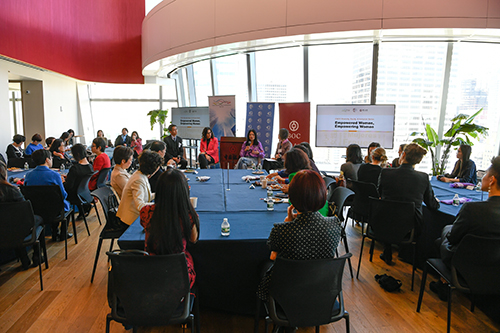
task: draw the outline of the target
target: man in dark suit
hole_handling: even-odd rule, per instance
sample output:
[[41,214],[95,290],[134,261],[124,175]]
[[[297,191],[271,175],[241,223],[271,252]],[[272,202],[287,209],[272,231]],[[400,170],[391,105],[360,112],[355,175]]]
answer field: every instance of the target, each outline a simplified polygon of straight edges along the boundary
[[167,147],[166,148],[165,160],[168,161],[172,159],[179,165],[181,169],[186,169],[187,161],[184,157],[184,149],[182,143],[182,139],[177,134],[177,125],[171,124],[168,128],[171,135],[164,138],[164,141]]
[[130,147],[131,142],[131,138],[128,134],[128,130],[127,128],[123,128],[122,130],[122,134],[117,137],[115,141],[115,147],[120,145],[128,147]]
[[[411,143],[406,146],[401,156],[400,160],[401,166],[398,168],[392,168],[382,169],[380,174],[378,188],[382,199],[396,200],[400,201],[415,202],[415,230],[417,235],[421,229],[423,217],[422,208],[423,201],[429,209],[437,210],[440,206],[439,202],[435,199],[433,191],[427,174],[414,170],[414,165],[419,163],[427,152],[424,148],[415,143]],[[384,252],[380,257],[388,264],[392,264],[392,253],[391,244],[385,244]]]
[[459,244],[464,237],[469,234],[483,237],[500,238],[500,184],[497,179],[500,179],[500,157],[497,157],[492,160],[492,164],[487,171],[482,180],[481,186],[483,191],[488,191],[488,200],[481,202],[470,202],[463,205],[453,224],[444,227],[442,233],[440,249],[441,258],[445,264],[449,267],[451,266],[451,260],[456,249]]

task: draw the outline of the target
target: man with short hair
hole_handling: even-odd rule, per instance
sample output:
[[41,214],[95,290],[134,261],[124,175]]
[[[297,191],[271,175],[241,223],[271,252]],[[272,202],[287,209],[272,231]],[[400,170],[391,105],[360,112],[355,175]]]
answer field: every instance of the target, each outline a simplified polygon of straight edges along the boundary
[[122,130],[122,134],[117,137],[115,141],[115,147],[121,145],[125,146],[130,147],[131,141],[132,141],[130,136],[128,134],[128,130],[127,128],[123,128]]
[[[60,187],[64,203],[65,212],[70,210],[70,203],[66,200],[67,196],[67,193],[63,185],[61,176],[56,172],[50,169],[52,166],[52,154],[47,150],[42,149],[34,151],[32,155],[31,155],[36,168],[26,174],[24,184],[25,186],[48,185],[57,185]],[[52,225],[52,237],[54,241],[61,241],[65,238],[60,234],[65,232],[65,223],[62,223],[61,232],[58,232],[59,225],[57,223]],[[70,232],[67,235],[68,239],[73,236]]]
[[108,155],[104,153],[106,145],[105,141],[102,137],[98,137],[93,140],[92,145],[92,153],[97,155],[93,163],[93,168],[94,172],[99,171],[98,173],[94,174],[91,178],[89,182],[89,189],[92,191],[97,189],[97,180],[102,169],[111,167],[110,159],[109,159]]
[[186,169],[187,161],[184,157],[184,149],[182,143],[182,139],[177,134],[177,125],[172,124],[167,128],[171,134],[163,139],[166,145],[166,150],[165,159],[169,161],[169,160],[173,159],[178,166],[179,164],[181,169]]

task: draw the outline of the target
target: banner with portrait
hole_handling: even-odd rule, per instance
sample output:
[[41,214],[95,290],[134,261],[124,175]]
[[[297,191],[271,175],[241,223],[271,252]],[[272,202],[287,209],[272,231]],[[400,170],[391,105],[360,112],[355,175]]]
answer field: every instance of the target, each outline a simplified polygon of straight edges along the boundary
[[223,136],[234,137],[236,132],[235,109],[235,96],[234,95],[230,96],[208,96],[209,102],[210,126],[214,136],[219,139]]
[[310,105],[309,101],[304,103],[279,103],[280,121],[280,128],[286,128],[289,132],[289,141],[294,145],[303,142],[310,142]]
[[270,157],[271,153],[271,148],[273,128],[274,116],[275,103],[252,103],[248,102],[247,105],[247,113],[245,131],[245,136],[251,128],[256,131],[258,140],[260,141],[264,149],[266,157]]

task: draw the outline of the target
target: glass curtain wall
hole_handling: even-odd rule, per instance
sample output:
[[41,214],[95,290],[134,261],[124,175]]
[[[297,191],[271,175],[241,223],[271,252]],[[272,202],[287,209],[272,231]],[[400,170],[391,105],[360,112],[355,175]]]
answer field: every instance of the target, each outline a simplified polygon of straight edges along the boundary
[[[138,132],[144,143],[148,140],[156,139],[160,139],[160,132],[158,124],[151,131],[150,119],[147,113],[152,110],[161,108],[171,110],[171,108],[178,106],[174,79],[170,81],[166,84],[161,86],[154,84],[105,84],[97,83],[89,85],[91,112],[94,131],[102,130],[107,138],[113,141],[121,133],[121,129],[125,127],[129,130],[129,135],[134,131]],[[169,112],[168,118],[166,124],[170,123],[171,113]]]

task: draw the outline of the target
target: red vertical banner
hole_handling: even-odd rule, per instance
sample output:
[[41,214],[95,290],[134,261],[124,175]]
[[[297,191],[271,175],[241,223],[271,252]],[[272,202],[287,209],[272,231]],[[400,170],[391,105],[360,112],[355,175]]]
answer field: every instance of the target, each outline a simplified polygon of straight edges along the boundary
[[289,141],[294,145],[303,142],[309,142],[310,138],[310,102],[304,103],[279,103],[280,120],[279,123],[281,128],[286,128],[289,132]]

